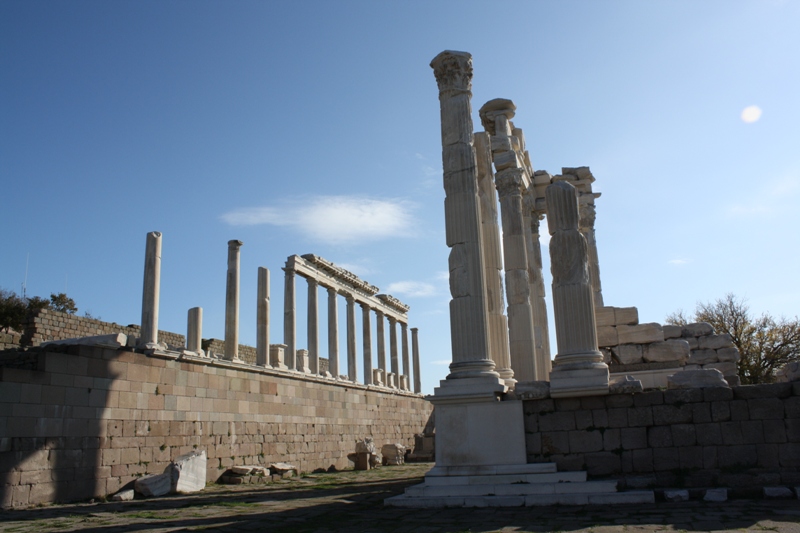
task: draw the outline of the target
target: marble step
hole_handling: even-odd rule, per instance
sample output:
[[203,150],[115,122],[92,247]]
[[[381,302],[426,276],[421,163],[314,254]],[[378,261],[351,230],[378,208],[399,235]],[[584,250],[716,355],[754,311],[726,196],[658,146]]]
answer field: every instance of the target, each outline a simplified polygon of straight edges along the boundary
[[531,463],[529,464],[497,465],[475,466],[434,466],[426,475],[426,479],[431,477],[450,476],[484,476],[518,474],[534,474],[553,473],[557,472],[557,467],[555,463]]
[[449,476],[432,476],[426,475],[425,480],[425,484],[430,486],[477,485],[482,485],[489,484],[493,485],[508,484],[530,484],[551,483],[568,482],[577,483],[586,481],[587,475],[585,471],[572,471],[570,472],[532,473],[502,474],[492,475],[475,475],[467,476],[463,475]]
[[412,496],[408,494],[403,494],[389,498],[384,501],[385,506],[416,508],[473,507],[510,507],[564,505],[602,505],[654,503],[654,491],[631,491],[629,492],[616,492],[573,494],[539,494],[517,495],[449,496]]
[[405,494],[415,497],[420,496],[426,497],[447,496],[522,496],[533,494],[591,494],[616,492],[617,481],[592,481],[590,482],[566,483],[522,483],[504,484],[443,485],[433,486],[425,483],[407,488]]

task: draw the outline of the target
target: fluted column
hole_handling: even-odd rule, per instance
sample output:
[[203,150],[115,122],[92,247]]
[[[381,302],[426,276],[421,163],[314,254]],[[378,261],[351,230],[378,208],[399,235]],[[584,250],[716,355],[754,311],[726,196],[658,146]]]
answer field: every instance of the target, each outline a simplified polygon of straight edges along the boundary
[[353,382],[357,382],[357,359],[356,336],[355,302],[352,294],[346,294],[346,301],[347,305],[346,309],[347,323],[347,353],[348,379]]
[[296,370],[296,305],[295,282],[295,271],[284,267],[285,277],[284,300],[284,343],[287,347],[285,351],[285,363],[289,370]]
[[187,350],[193,352],[198,353],[202,353],[202,308],[200,307],[190,308],[188,312],[187,329],[187,335],[186,340],[187,346]]
[[360,303],[362,310],[362,323],[363,347],[364,385],[370,385],[373,383],[372,368],[372,357],[371,322],[371,308],[366,303]]
[[401,330],[401,347],[403,370],[403,375],[406,376],[406,383],[405,390],[409,390],[411,377],[410,358],[408,342],[408,324],[404,322],[400,322]]
[[337,294],[336,290],[332,288],[327,288],[328,294],[328,344],[329,366],[329,371],[334,379],[338,379],[339,374],[338,353],[338,317]]
[[595,228],[596,210],[594,204],[580,204],[579,212],[580,214],[579,225],[579,229],[586,239],[588,252],[588,265],[590,281],[592,286],[594,302],[595,307],[604,307],[599,268],[599,260],[596,239]]
[[319,314],[318,309],[318,284],[317,279],[307,278],[308,288],[307,323],[307,340],[310,372],[315,375],[319,375],[319,333],[318,318]]
[[239,311],[240,281],[239,282],[240,264],[240,249],[244,242],[237,240],[230,240],[228,243],[228,260],[226,294],[225,335],[225,359],[233,361],[239,359],[238,355]]
[[588,269],[588,252],[586,240],[578,228],[578,206],[575,188],[566,181],[558,181],[547,187],[546,194],[548,225],[551,236],[550,247],[553,288],[553,300],[558,350],[551,374],[551,397],[581,396],[596,394],[606,394],[608,390],[608,369],[598,348],[592,289]]
[[533,317],[533,323],[537,362],[536,367],[538,380],[548,381],[551,368],[551,359],[546,298],[543,273],[540,237],[540,218],[536,212],[531,212],[530,222],[530,244],[528,248],[529,268],[529,283],[531,291],[530,297]]
[[162,236],[162,232],[151,232],[147,234],[144,273],[141,328],[138,346],[143,348],[152,349],[158,348],[158,327],[160,292],[160,279]]
[[377,342],[378,358],[378,368],[382,371],[383,375],[384,384],[388,384],[388,371],[385,344],[385,316],[383,312],[379,310],[376,310],[376,318],[377,316],[376,325]]
[[491,167],[492,159],[490,137],[488,133],[474,133],[474,139],[478,173],[478,190],[480,206],[483,260],[487,290],[489,353],[496,365],[496,370],[507,385],[512,386],[515,382],[509,354],[508,325],[506,316],[501,273],[503,269],[497,207],[498,200]]
[[445,224],[447,245],[450,249],[449,262],[451,300],[450,311],[452,358],[448,379],[467,377],[500,377],[494,370],[495,364],[490,357],[487,330],[486,282],[483,267],[480,218],[477,187],[477,173],[473,143],[471,108],[472,59],[470,54],[465,52],[445,51],[436,56],[431,63],[439,90],[443,155],[443,177],[445,192]]
[[414,393],[421,394],[421,386],[420,363],[419,355],[418,332],[418,328],[411,328],[412,348],[412,353],[414,372]]
[[269,324],[270,302],[270,274],[268,269],[264,267],[259,267],[257,277],[257,330],[256,353],[256,364],[259,366],[269,367]]
[[395,386],[399,388],[399,378],[400,374],[398,352],[396,324],[396,319],[390,316],[388,317],[389,325],[390,347],[391,371],[395,376]]

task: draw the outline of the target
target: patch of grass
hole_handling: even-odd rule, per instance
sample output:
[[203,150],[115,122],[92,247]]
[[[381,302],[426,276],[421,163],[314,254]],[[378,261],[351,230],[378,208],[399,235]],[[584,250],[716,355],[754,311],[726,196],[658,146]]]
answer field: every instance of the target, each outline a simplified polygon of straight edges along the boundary
[[154,511],[150,511],[144,510],[131,513],[126,513],[122,515],[127,518],[142,519],[164,519],[165,517]]
[[215,503],[214,506],[221,507],[239,507],[256,505],[256,502],[240,501],[220,501],[222,502]]

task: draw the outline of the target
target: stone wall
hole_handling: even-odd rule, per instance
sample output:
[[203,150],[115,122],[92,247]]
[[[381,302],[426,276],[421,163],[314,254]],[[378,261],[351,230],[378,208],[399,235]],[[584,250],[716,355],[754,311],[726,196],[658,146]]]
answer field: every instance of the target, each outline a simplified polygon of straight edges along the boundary
[[56,346],[29,350],[28,355],[34,359],[34,369],[0,367],[0,507],[18,506],[107,496],[144,474],[162,472],[175,457],[195,449],[208,452],[208,481],[214,481],[232,465],[290,462],[303,471],[349,467],[347,454],[354,451],[355,441],[371,435],[378,445],[397,442],[411,447],[415,433],[423,433],[432,422],[430,404],[416,394],[337,382],[307,375],[289,375],[261,368],[205,358],[175,359],[96,347]]
[[800,382],[722,388],[652,391],[635,394],[620,394],[572,399],[549,399],[524,401],[524,412],[528,463],[556,462],[559,470],[588,470],[589,476],[619,478],[632,487],[658,486],[663,487],[759,486],[800,483]]
[[[117,324],[60,312],[49,309],[40,309],[31,315],[23,327],[20,343],[22,347],[39,346],[42,342],[117,333],[123,333],[134,339],[140,335],[140,327],[136,325],[122,326]],[[185,347],[185,336],[181,334],[159,331],[159,341],[172,346]],[[10,345],[6,348],[15,347]]]

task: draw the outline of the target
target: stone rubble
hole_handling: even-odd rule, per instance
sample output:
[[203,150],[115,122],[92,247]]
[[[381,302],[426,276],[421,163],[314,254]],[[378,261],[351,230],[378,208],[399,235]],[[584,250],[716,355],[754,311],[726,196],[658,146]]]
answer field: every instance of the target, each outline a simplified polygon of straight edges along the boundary
[[205,451],[198,452],[193,451],[176,458],[171,467],[171,492],[176,493],[190,493],[202,491],[205,487],[206,483],[207,461],[207,456]]
[[163,473],[161,474],[151,474],[137,479],[134,484],[134,490],[138,493],[146,497],[153,497],[162,496],[168,494],[170,491],[172,483],[170,473]]
[[397,443],[386,444],[381,447],[382,463],[385,466],[394,466],[403,465],[405,461],[405,456],[406,448],[404,445]]

